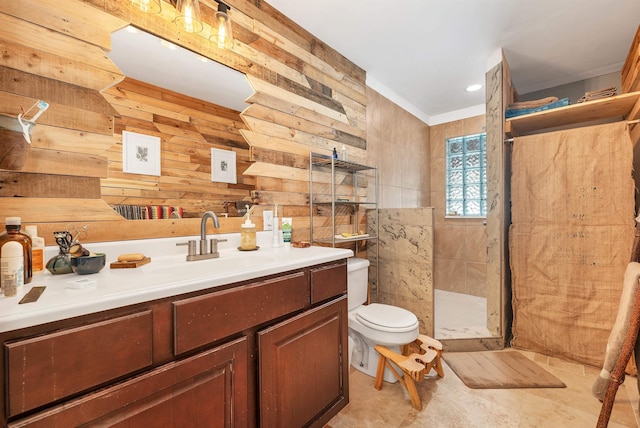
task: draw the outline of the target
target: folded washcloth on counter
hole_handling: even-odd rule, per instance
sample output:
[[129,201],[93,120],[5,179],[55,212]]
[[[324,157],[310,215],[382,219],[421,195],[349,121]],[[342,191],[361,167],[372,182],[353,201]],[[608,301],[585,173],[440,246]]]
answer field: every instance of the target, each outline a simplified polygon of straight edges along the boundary
[[569,98],[564,98],[556,101],[545,104],[537,107],[531,108],[522,108],[514,109],[510,108],[505,111],[505,117],[508,118],[529,114],[542,111],[565,106],[570,105]]
[[576,103],[580,103],[597,99],[610,97],[617,95],[617,87],[613,86],[615,87],[610,87],[592,91],[585,92],[584,96],[579,99]]
[[558,101],[558,97],[548,97],[536,100],[515,102],[508,105],[508,110],[528,109],[535,108],[554,102]]

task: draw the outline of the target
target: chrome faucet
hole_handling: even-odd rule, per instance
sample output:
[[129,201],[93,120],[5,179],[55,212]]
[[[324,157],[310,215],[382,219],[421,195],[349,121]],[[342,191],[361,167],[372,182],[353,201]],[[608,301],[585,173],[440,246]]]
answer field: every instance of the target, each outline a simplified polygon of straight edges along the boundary
[[199,253],[196,253],[196,240],[190,240],[185,243],[178,243],[175,245],[188,245],[188,254],[186,258],[187,261],[201,260],[219,257],[217,246],[218,242],[226,242],[226,239],[220,239],[214,238],[207,241],[206,231],[207,219],[211,218],[213,222],[214,228],[219,228],[219,223],[218,218],[214,212],[210,211],[205,211],[201,220],[200,232]]

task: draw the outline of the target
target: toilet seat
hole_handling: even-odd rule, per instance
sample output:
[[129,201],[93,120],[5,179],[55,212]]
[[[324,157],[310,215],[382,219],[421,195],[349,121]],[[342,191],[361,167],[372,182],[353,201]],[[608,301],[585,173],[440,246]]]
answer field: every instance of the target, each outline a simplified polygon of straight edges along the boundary
[[417,317],[411,312],[402,308],[384,304],[373,303],[368,305],[359,307],[356,312],[356,317],[359,322],[368,327],[375,330],[387,332],[398,333],[409,332],[418,328],[419,323]]

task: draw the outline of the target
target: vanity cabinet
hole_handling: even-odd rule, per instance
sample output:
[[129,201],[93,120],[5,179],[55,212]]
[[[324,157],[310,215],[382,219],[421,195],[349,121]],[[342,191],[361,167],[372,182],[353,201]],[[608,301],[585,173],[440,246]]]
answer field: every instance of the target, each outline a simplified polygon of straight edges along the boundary
[[2,363],[2,427],[142,426],[193,427],[322,426],[348,403],[346,260],[342,259],[269,276],[55,322],[0,334],[4,351],[0,356]]

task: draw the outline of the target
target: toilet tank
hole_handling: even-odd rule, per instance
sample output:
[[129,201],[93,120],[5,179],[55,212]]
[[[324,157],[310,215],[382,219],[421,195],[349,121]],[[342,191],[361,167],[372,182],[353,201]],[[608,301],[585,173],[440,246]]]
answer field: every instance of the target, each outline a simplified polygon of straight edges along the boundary
[[347,258],[348,278],[347,288],[348,296],[348,309],[351,310],[361,305],[367,301],[368,291],[368,268],[370,264],[369,260],[358,258]]

